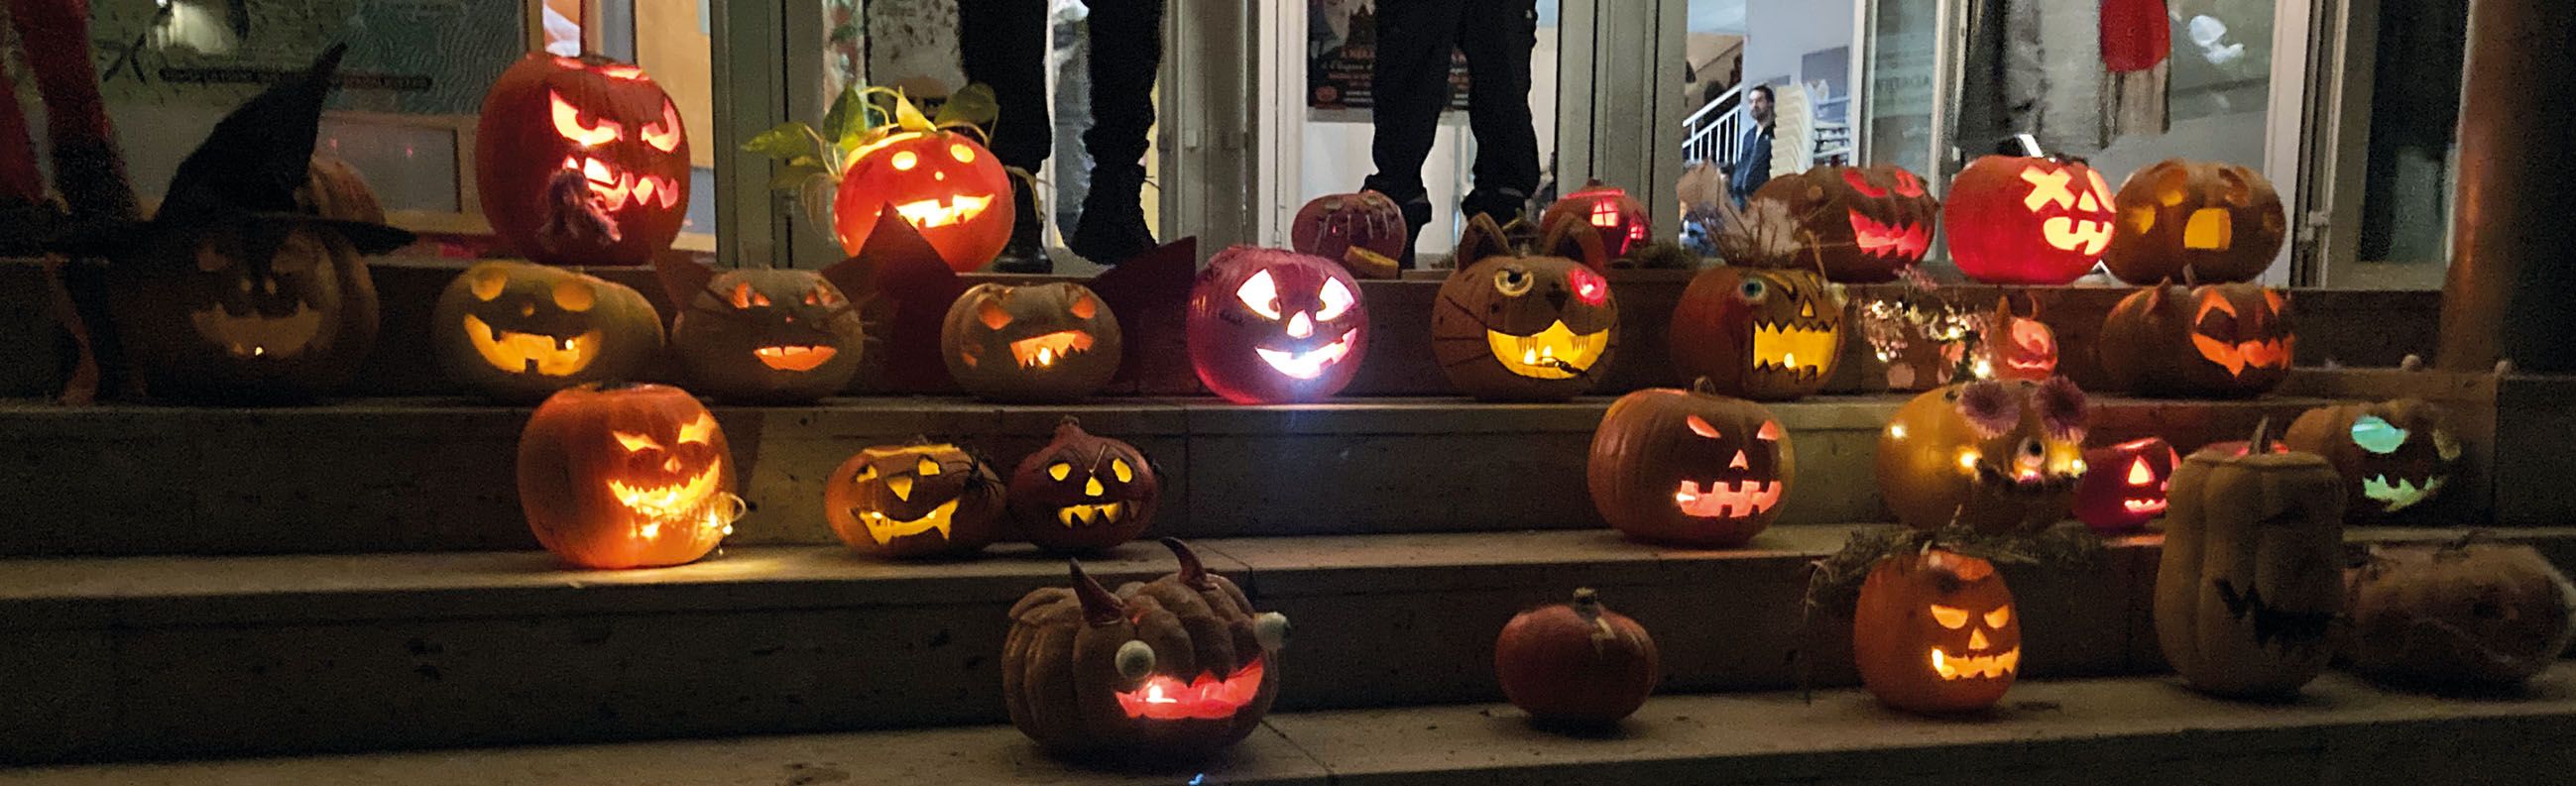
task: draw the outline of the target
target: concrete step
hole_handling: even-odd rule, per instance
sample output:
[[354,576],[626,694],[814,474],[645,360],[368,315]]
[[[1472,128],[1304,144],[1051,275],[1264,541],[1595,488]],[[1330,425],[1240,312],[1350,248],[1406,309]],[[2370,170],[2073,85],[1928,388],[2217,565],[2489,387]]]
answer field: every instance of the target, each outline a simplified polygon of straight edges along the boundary
[[1266,728],[1220,758],[1190,769],[1129,769],[1074,766],[1048,759],[1007,725],[864,733],[253,760],[86,766],[0,772],[0,784],[22,786],[237,786],[342,783],[394,786],[696,786],[810,784],[1294,785],[1789,784],[1872,786],[1939,783],[2021,786],[2097,783],[2187,786],[2336,784],[2340,786],[2557,783],[2576,765],[2576,665],[2560,665],[2513,697],[2451,698],[2393,692],[2334,673],[2317,680],[2295,704],[2248,704],[2208,698],[2157,677],[2021,682],[1991,717],[1937,721],[1892,713],[1856,690],[1827,690],[1806,701],[1791,693],[1659,696],[1611,734],[1568,736],[1535,730],[1509,705],[1486,704],[1273,714]]
[[[1154,531],[1187,539],[1601,527],[1583,482],[1588,445],[1609,398],[1554,404],[1477,404],[1458,399],[1367,399],[1307,406],[1238,406],[1211,399],[1139,399],[1070,406],[1006,406],[946,398],[849,398],[810,407],[718,407],[751,509],[729,542],[738,546],[835,544],[821,511],[823,482],[834,467],[861,448],[928,435],[978,449],[1004,472],[1044,443],[1061,417],[1077,415],[1092,432],[1132,441],[1162,465],[1165,497]],[[307,408],[254,409],[117,406],[66,408],[22,400],[0,406],[0,509],[25,512],[0,533],[0,556],[363,553],[536,548],[517,505],[512,466],[526,408],[475,405],[454,399],[378,399]],[[1784,524],[1885,521],[1872,477],[1877,433],[1905,395],[1823,397],[1771,406],[1798,446],[1799,483],[1781,513]],[[2326,400],[2285,396],[2227,403],[2096,398],[2093,437],[2100,444],[2156,433],[2184,447],[2243,436],[2263,417],[2279,424]]]
[[[872,564],[827,547],[749,547],[682,568],[607,573],[566,571],[540,552],[336,556],[75,558],[0,561],[0,676],[0,761],[45,762],[347,751],[925,727],[1002,722],[998,660],[1008,605],[1033,588],[1063,585],[1063,562],[1019,547],[953,564]],[[1299,635],[1283,662],[1282,710],[1359,708],[1495,700],[1489,643],[1509,615],[1587,585],[1659,634],[1669,691],[1769,690],[1798,684],[1791,652],[1808,652],[1816,685],[1850,684],[1848,622],[1821,620],[1802,641],[1798,622],[1809,562],[1840,547],[1850,527],[1777,527],[1740,552],[1674,551],[1627,544],[1599,530],[1200,540],[1211,568],[1241,581],[1261,609],[1287,613]],[[2160,672],[2148,616],[2157,538],[2118,541],[2092,571],[2007,567],[2026,627],[2024,674],[2044,678]],[[1170,557],[1151,545],[1133,544],[1087,566],[1111,583],[1170,572]],[[2576,565],[2576,528],[2511,531],[2565,566]],[[2355,542],[2448,539],[2454,531],[2369,529],[2352,532]]]

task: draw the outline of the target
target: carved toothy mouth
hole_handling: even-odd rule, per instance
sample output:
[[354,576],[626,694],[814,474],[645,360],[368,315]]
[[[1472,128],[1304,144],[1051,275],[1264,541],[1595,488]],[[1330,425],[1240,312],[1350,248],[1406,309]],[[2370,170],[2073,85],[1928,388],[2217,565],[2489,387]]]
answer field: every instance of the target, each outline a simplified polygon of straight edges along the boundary
[[2061,250],[2076,252],[2089,256],[2102,254],[2113,235],[2113,223],[2109,220],[2099,220],[2054,215],[2042,223],[2043,238],[2053,247]]
[[1900,226],[1882,223],[1872,219],[1855,210],[1849,212],[1849,222],[1853,230],[1856,246],[1862,253],[1884,259],[1907,260],[1919,260],[1928,250],[1929,230],[1920,223]]
[[834,347],[817,345],[774,345],[755,348],[754,353],[761,363],[775,370],[799,372],[811,371],[829,361],[838,352]]
[[2081,473],[2057,471],[2044,471],[2026,466],[2017,466],[2010,472],[1979,455],[1970,468],[1977,486],[1981,489],[2005,497],[2045,497],[2054,495],[2071,488],[2081,480]]
[[611,495],[636,516],[647,521],[638,526],[638,534],[645,538],[656,537],[663,525],[703,518],[706,527],[730,532],[731,516],[711,505],[722,466],[721,460],[711,461],[704,470],[682,483],[664,486],[631,486],[622,481],[612,480],[607,483]]
[[2161,514],[2169,508],[2169,500],[2162,498],[2145,499],[2141,498],[2123,498],[2122,503],[2123,509],[2127,512],[2134,515],[2148,515]]
[[1822,375],[1823,365],[1837,353],[1835,328],[1823,322],[1779,323],[1757,321],[1754,325],[1752,363],[1753,370],[1783,373],[1797,379],[1812,379]]
[[2221,339],[2195,332],[2192,336],[2193,343],[2203,357],[2228,369],[2230,375],[2241,375],[2245,368],[2277,368],[2286,367],[2294,346],[2291,340],[2273,339],[2246,341],[2231,344]]
[[1972,678],[2003,678],[2012,676],[2018,667],[2019,646],[2000,653],[1986,654],[1951,655],[1936,647],[1930,650],[1930,663],[1933,670],[1945,681]]
[[1136,689],[1113,694],[1127,717],[1154,720],[1226,720],[1258,697],[1264,677],[1264,666],[1257,656],[1232,674],[1222,678],[1205,671],[1186,684],[1168,675],[1154,675]]
[[1021,368],[1047,367],[1068,356],[1088,352],[1094,344],[1094,336],[1083,330],[1064,330],[1012,342],[1009,346],[1016,361]]
[[632,172],[619,172],[602,160],[575,155],[565,158],[562,168],[581,173],[594,195],[598,197],[603,210],[613,212],[623,208],[631,201],[639,207],[657,202],[661,208],[671,208],[677,204],[680,195],[671,178],[656,175],[639,175]]
[[1119,522],[1127,511],[1126,503],[1118,502],[1069,505],[1058,509],[1057,518],[1067,529],[1082,526],[1108,526]]
[[1350,352],[1350,345],[1359,330],[1355,328],[1345,332],[1331,343],[1301,352],[1255,347],[1257,356],[1281,374],[1298,380],[1310,380],[1319,377],[1329,368],[1344,358]]
[[856,518],[862,522],[872,539],[881,546],[895,538],[912,536],[935,530],[943,540],[949,539],[955,512],[959,505],[959,500],[951,499],[937,506],[919,518],[908,520],[896,520],[876,511],[854,511]]
[[297,356],[320,334],[322,315],[299,300],[292,313],[282,317],[269,317],[256,314],[237,316],[229,314],[218,304],[191,310],[191,322],[197,333],[203,338],[223,348],[235,358],[291,359]]
[[598,353],[603,333],[595,330],[568,338],[503,330],[492,326],[469,313],[464,317],[463,328],[476,352],[494,368],[513,373],[530,373],[548,376],[566,376],[581,372]]
[[1586,334],[1576,334],[1559,319],[1538,333],[1523,337],[1488,329],[1487,336],[1491,353],[1506,369],[1520,376],[1544,379],[1568,379],[1584,373],[1600,358],[1610,339],[1610,331],[1606,329]]
[[2419,485],[2402,477],[2392,481],[2384,474],[2378,474],[2363,480],[2363,489],[2365,497],[2383,504],[2383,512],[2394,512],[2411,506],[2430,498],[2445,484],[2445,477],[2439,476],[2428,477]]
[[1678,485],[1674,500],[1685,515],[1704,518],[1740,518],[1759,514],[1768,510],[1779,502],[1783,489],[1779,481],[1744,480],[1733,483],[1713,480],[1703,484],[1697,481],[1683,480]]
[[952,195],[948,197],[912,201],[894,205],[895,210],[904,220],[918,228],[929,228],[959,224],[979,217],[993,199],[989,196]]
[[2249,623],[2258,646],[2268,646],[2277,642],[2283,649],[2315,646],[2322,643],[2338,615],[2336,611],[2313,611],[2276,608],[2264,599],[2259,588],[2250,587],[2240,593],[2230,579],[2218,578],[2211,580],[2229,616],[2236,621]]

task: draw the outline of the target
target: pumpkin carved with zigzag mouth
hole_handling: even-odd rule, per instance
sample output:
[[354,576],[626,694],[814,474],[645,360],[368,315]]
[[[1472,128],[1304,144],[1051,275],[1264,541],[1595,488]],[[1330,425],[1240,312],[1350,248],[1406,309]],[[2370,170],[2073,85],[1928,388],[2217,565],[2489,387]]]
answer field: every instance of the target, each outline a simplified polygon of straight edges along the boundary
[[2178,285],[2146,287],[2121,300],[2105,318],[2097,346],[2122,348],[2120,352],[2102,352],[2102,366],[2112,379],[2136,393],[2160,396],[2249,396],[2267,391],[2286,379],[2295,356],[2296,342],[2291,298],[2283,292],[2256,284],[2218,284],[2187,288]]
[[1684,378],[1708,377],[1719,392],[1760,401],[1792,400],[1820,391],[1831,376],[1843,342],[1842,328],[1846,301],[1841,289],[1813,271],[1716,267],[1698,274],[1686,289],[1671,321],[1674,365]]
[[1019,535],[1040,548],[1056,551],[1093,551],[1111,548],[1135,538],[1150,525],[1159,502],[1160,480],[1149,458],[1126,442],[1087,433],[1076,419],[1067,417],[1058,425],[1051,442],[1019,463],[1012,476],[1009,497]]
[[844,543],[863,554],[892,558],[951,556],[976,552],[998,538],[1004,508],[1004,487],[989,466],[971,453],[952,444],[917,444],[865,448],[841,464],[826,481],[825,513],[834,531]]
[[1117,317],[1094,291],[1080,284],[1063,282],[1022,286],[988,283],[970,288],[951,304],[942,326],[941,351],[950,374],[965,391],[988,400],[1024,402],[1070,402],[1087,396],[1106,386],[1122,364],[1123,350]]

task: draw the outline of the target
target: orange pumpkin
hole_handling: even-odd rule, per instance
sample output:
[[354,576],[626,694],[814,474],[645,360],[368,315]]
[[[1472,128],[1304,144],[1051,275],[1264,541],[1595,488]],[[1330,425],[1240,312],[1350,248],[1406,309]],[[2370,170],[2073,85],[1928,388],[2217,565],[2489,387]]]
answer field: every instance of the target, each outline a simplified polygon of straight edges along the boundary
[[1609,260],[1625,256],[1652,237],[1651,219],[1643,204],[1618,187],[1591,180],[1581,189],[1560,198],[1542,213],[1540,224],[1542,230],[1553,230],[1571,221],[1591,226],[1601,240],[1602,257],[1582,260],[1594,268],[1605,268]]
[[2107,377],[2129,392],[2155,396],[2252,396],[2269,390],[2287,378],[2296,350],[2292,303],[2285,292],[2252,284],[2220,284],[2186,289],[2180,286],[2146,287],[2120,301],[2106,317],[2096,345]]
[[1993,706],[2014,683],[2020,662],[2022,636],[2012,592],[1988,560],[1937,549],[1883,558],[1870,570],[1860,592],[1853,633],[1855,662],[1867,691],[1891,707],[1921,713],[1954,713],[1981,710]]
[[1702,379],[1694,390],[1648,389],[1629,393],[1612,404],[1595,432],[1587,468],[1587,487],[1598,511],[1616,530],[1641,541],[1719,548],[1740,547],[1777,519],[1795,477],[1795,451],[1790,437],[1771,412],[1760,404],[1719,395]]
[[2085,470],[2081,445],[2088,420],[2085,393],[2061,376],[2044,381],[2000,380],[1957,384],[1921,394],[1899,409],[1879,436],[1875,473],[1885,502],[1902,524],[1918,529],[1935,529],[1955,523],[1987,531],[2014,531],[2051,525],[2067,516],[2075,486]]
[[1009,176],[997,157],[971,136],[943,129],[911,129],[890,125],[851,153],[833,205],[835,231],[846,253],[855,257],[867,244],[881,212],[890,207],[916,229],[954,271],[976,271],[997,257],[1010,237],[1015,206]]
[[867,447],[841,464],[828,479],[825,489],[825,517],[838,537],[858,553],[889,558],[951,556],[976,553],[999,537],[1004,513],[1004,487],[991,468],[974,455],[949,443]]
[[516,468],[518,492],[526,519],[541,545],[575,565],[593,568],[657,567],[692,562],[713,550],[744,511],[744,502],[733,493],[734,471],[725,436],[712,415],[688,392],[659,384],[612,386],[587,384],[558,391],[539,406],[521,434]]
[[1571,603],[1533,608],[1512,618],[1499,634],[1495,647],[1496,673],[1507,699],[1538,721],[1579,725],[1615,724],[1640,708],[1658,682],[1660,667],[1658,650],[1651,636],[1634,620],[1605,608],[1593,588],[1578,588]]
[[667,94],[638,66],[593,57],[571,58],[533,52],[503,73],[488,91],[477,127],[475,167],[482,211],[493,228],[513,249],[539,263],[562,265],[642,265],[669,246],[684,224],[691,176],[690,150],[680,114]]
[[2079,160],[1986,155],[1974,161],[1954,179],[1941,215],[1953,261],[1968,277],[1987,283],[2063,285],[2088,273],[2110,245],[2115,232],[2113,194],[2099,174]]
[[2115,197],[2122,224],[2102,261],[2110,273],[2125,282],[2147,286],[2169,280],[2204,284],[2253,281],[2271,265],[2286,238],[2286,215],[2281,199],[2270,182],[2253,170],[2230,163],[2169,159],[2131,174]]

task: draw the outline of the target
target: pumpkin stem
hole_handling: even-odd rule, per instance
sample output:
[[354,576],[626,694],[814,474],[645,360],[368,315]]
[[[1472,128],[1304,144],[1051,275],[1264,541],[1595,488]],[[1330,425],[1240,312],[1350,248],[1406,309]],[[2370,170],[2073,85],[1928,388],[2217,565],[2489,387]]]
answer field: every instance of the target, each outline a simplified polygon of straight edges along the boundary
[[1207,571],[1198,556],[1184,543],[1177,538],[1165,537],[1160,539],[1161,544],[1173,552],[1180,565],[1179,576],[1184,584],[1194,589],[1204,591],[1213,589],[1214,585],[1211,574]]
[[1694,379],[1690,386],[1692,392],[1708,395],[1722,395],[1712,379],[1706,376],[1701,376]]
[[2248,455],[2259,455],[2269,452],[2268,447],[2271,441],[2270,424],[2270,418],[2266,416],[2260,420],[2248,441]]
[[1124,603],[1084,572],[1077,560],[1069,560],[1069,570],[1077,597],[1083,608],[1086,620],[1092,625],[1105,625],[1117,622],[1125,616]]
[[1054,433],[1057,439],[1065,438],[1068,434],[1079,435],[1087,433],[1082,429],[1078,418],[1072,415],[1066,415],[1060,419]]
[[1570,605],[1587,620],[1597,617],[1604,611],[1604,606],[1594,588],[1586,587],[1581,587],[1574,590]]

